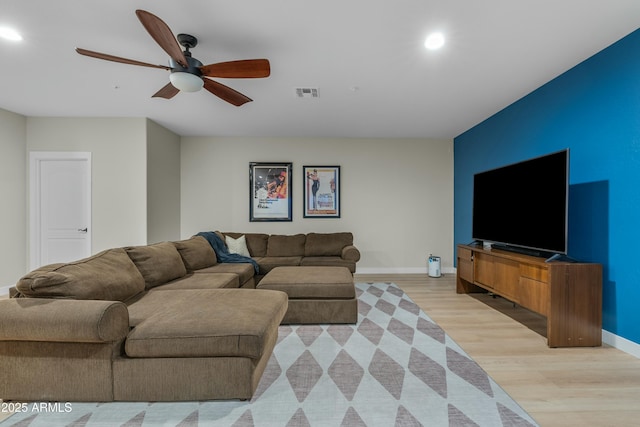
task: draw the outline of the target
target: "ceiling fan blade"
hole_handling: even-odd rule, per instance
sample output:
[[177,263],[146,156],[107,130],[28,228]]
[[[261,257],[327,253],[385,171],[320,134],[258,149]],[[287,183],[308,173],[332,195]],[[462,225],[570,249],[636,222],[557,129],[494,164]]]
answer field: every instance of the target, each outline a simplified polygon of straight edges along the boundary
[[169,56],[185,68],[188,68],[187,61],[181,48],[171,30],[163,20],[149,12],[142,10],[136,10],[136,14],[138,18],[147,31],[151,36]]
[[250,60],[242,60],[223,62],[211,64],[200,67],[200,70],[204,76],[226,78],[257,78],[268,77],[270,74],[270,62],[266,59],[252,59]]
[[240,106],[253,100],[229,87],[215,81],[205,78],[204,79],[204,88],[208,90],[211,93],[230,103],[235,106]]
[[169,83],[166,85],[153,95],[152,97],[159,97],[167,99],[171,99],[173,97],[178,93],[179,93],[179,89],[175,88],[171,83]]
[[147,67],[164,69],[167,70],[171,70],[171,68],[167,66],[159,65],[152,64],[111,55],[79,48],[76,48],[76,52],[82,55],[105,60],[133,65],[143,66]]

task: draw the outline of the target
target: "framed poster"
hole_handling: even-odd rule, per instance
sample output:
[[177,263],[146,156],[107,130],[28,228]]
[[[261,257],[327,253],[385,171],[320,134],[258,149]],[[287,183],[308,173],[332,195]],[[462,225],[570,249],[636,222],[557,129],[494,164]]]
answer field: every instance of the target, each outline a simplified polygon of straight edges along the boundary
[[249,164],[250,190],[250,221],[292,221],[292,200],[291,179],[292,163],[266,163],[252,162]]
[[304,188],[304,197],[303,216],[306,218],[340,218],[340,166],[303,166]]

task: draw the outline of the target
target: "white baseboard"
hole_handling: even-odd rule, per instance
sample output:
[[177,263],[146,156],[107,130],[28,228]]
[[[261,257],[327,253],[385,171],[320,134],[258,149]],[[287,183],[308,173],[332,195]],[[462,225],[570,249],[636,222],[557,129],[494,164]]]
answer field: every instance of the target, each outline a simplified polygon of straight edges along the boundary
[[8,296],[9,292],[9,290],[11,287],[12,286],[7,286],[5,287],[0,287],[0,297],[4,296]]
[[[404,268],[365,268],[357,267],[356,274],[428,274],[428,267]],[[442,268],[442,274],[456,274],[456,269],[452,267],[448,268]]]
[[624,338],[618,336],[607,331],[603,330],[602,335],[603,344],[604,343],[631,355],[637,357],[635,358],[640,358],[640,344],[631,341]]

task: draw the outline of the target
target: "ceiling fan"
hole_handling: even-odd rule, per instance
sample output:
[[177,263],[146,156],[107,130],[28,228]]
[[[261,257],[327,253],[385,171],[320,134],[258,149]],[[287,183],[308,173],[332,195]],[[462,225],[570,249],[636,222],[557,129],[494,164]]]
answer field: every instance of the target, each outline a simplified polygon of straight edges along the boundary
[[[163,20],[151,13],[143,10],[136,10],[136,15],[149,34],[170,57],[169,66],[152,64],[79,48],[75,48],[77,53],[90,57],[133,65],[164,69],[170,71],[170,82],[152,96],[168,99],[173,98],[179,91],[194,92],[199,90],[203,87],[214,95],[236,106],[240,106],[253,100],[237,91],[212,79],[210,77],[227,78],[261,78],[270,76],[270,62],[266,59],[253,59],[222,62],[204,65],[198,60],[192,57],[189,50],[197,45],[197,38],[188,34],[179,34],[175,37],[169,27]],[[180,46],[185,47],[183,51]]]

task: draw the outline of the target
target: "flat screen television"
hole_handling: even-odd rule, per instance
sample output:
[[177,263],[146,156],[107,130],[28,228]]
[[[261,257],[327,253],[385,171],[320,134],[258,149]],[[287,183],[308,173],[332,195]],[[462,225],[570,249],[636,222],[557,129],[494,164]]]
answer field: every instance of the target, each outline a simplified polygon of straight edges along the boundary
[[567,253],[568,199],[569,177],[569,149],[560,151],[479,173],[474,175],[472,234],[473,240],[491,243],[492,247],[526,253],[537,256],[550,256]]

